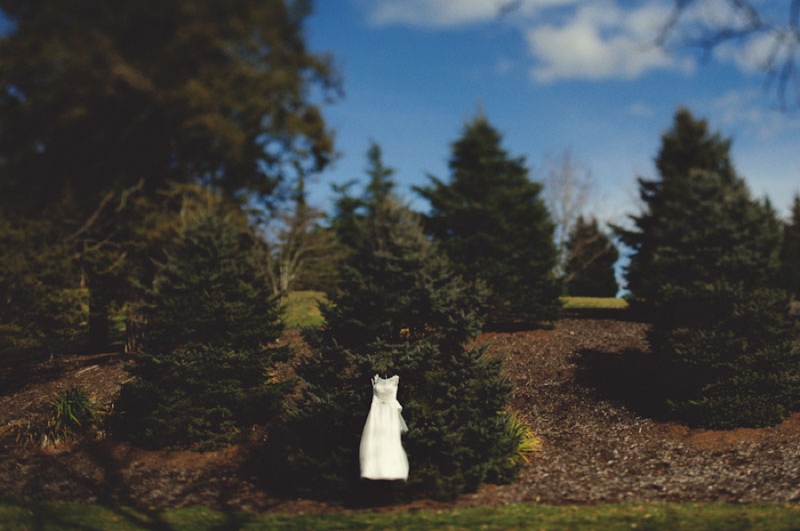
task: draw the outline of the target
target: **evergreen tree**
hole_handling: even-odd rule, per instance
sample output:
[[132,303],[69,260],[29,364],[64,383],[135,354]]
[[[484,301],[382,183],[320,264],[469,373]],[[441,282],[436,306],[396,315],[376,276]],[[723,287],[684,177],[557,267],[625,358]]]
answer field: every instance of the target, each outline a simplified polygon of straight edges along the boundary
[[142,309],[145,325],[143,346],[129,370],[135,378],[123,386],[116,407],[116,428],[119,434],[145,447],[187,447],[200,450],[214,448],[242,438],[252,425],[268,423],[280,407],[282,397],[291,390],[292,382],[275,382],[271,372],[275,362],[288,360],[288,349],[274,346],[281,333],[280,307],[270,291],[251,236],[233,216],[212,205],[196,212],[186,211],[177,243],[170,249],[166,262],[161,265]]
[[46,218],[36,220],[24,218],[6,216],[0,209],[0,352],[10,348],[20,350],[43,350],[50,354],[62,353],[86,335],[85,323],[88,316],[84,308],[88,301],[86,290],[80,287],[80,273],[70,255],[70,248],[65,242],[66,236],[63,225]]
[[354,179],[342,185],[334,186],[334,190],[337,195],[332,225],[341,244],[346,247],[351,247],[355,245],[356,234],[358,230],[356,226],[360,220],[369,217],[374,217],[376,206],[392,197],[396,185],[392,177],[396,170],[384,164],[382,150],[377,142],[371,141],[367,153],[367,166],[365,170],[369,180],[360,196],[353,196],[347,191],[358,182]]
[[414,213],[391,199],[370,204],[374,215],[357,220],[351,253],[341,267],[341,288],[331,295],[331,304],[323,309],[327,326],[307,337],[314,353],[297,367],[303,393],[280,430],[273,436],[269,473],[274,474],[278,484],[296,494],[354,501],[380,486],[359,478],[359,440],[371,400],[370,379],[375,373],[400,375],[399,399],[410,431],[403,437],[411,468],[408,482],[392,486],[400,499],[422,495],[448,500],[462,492],[475,490],[482,482],[510,480],[518,469],[513,457],[520,440],[508,427],[509,384],[501,375],[501,359],[486,357],[484,346],[469,345],[479,332],[485,292],[478,286],[467,284],[451,272],[446,260],[424,234]]
[[170,183],[207,183],[232,195],[245,191],[267,196],[298,169],[306,173],[322,169],[333,155],[332,137],[311,94],[335,95],[339,83],[327,57],[308,52],[302,28],[311,8],[310,0],[231,0],[223,2],[198,2],[190,0],[144,0],[120,3],[47,0],[0,0],[0,11],[11,27],[0,39],[0,204],[10,214],[38,218],[42,212],[66,201],[79,225],[94,219],[92,234],[84,233],[76,245],[93,248],[82,265],[90,293],[90,340],[97,348],[108,344],[109,312],[124,291],[126,279],[119,276],[117,260],[130,232],[127,217],[103,206],[109,193],[123,194],[137,185],[150,199]]
[[491,288],[490,319],[507,324],[523,321],[535,323],[557,319],[560,307],[561,284],[553,272],[559,258],[553,240],[554,227],[541,196],[542,186],[530,180],[522,158],[510,158],[501,145],[501,136],[482,114],[474,120],[465,126],[462,137],[453,144],[453,153],[449,163],[451,178],[448,184],[432,176],[430,186],[415,189],[432,204],[430,214],[426,219],[426,228],[440,243],[458,273],[470,280],[482,279]]
[[800,300],[800,194],[795,194],[791,210],[791,218],[784,228],[780,260],[781,258],[781,286],[789,292],[796,300]]
[[672,412],[692,425],[716,428],[774,425],[800,405],[797,400],[800,387],[800,350],[796,347],[797,329],[788,318],[788,299],[782,291],[774,288],[778,264],[779,224],[770,205],[752,199],[744,181],[736,175],[728,155],[729,141],[708,133],[706,122],[695,120],[687,110],[678,111],[673,130],[666,133],[657,164],[662,178],[657,181],[640,181],[641,195],[645,206],[641,215],[632,218],[638,230],[621,231],[622,239],[635,250],[628,273],[629,285],[650,311],[654,322],[648,337],[665,379],[665,394]]
[[568,294],[572,296],[601,297],[614,297],[619,289],[616,279],[614,267],[619,257],[619,252],[608,236],[599,229],[597,220],[593,218],[588,222],[580,215],[569,234],[566,246],[567,251],[566,280]]
[[657,276],[662,270],[653,266],[658,257],[657,248],[667,239],[664,233],[676,208],[682,199],[683,187],[696,172],[709,172],[720,176],[723,181],[733,183],[736,179],[729,153],[731,141],[708,131],[708,124],[703,120],[696,120],[687,109],[681,108],[675,114],[674,127],[662,135],[662,144],[655,160],[656,168],[660,177],[654,180],[638,179],[640,198],[645,207],[639,216],[631,216],[636,230],[616,229],[623,243],[634,251],[626,272],[627,287],[635,297],[635,301],[641,312],[650,309],[656,293],[666,280]]

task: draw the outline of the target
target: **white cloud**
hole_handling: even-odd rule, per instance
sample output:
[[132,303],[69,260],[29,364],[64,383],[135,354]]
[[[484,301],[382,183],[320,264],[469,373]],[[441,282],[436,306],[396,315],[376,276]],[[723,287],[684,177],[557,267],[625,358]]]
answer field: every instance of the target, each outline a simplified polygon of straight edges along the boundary
[[668,15],[670,9],[662,4],[652,3],[627,11],[612,2],[594,2],[577,9],[571,17],[561,24],[543,23],[528,29],[526,37],[535,63],[531,70],[531,77],[538,82],[546,83],[567,78],[590,79],[594,80],[616,78],[633,79],[652,69],[677,69],[689,72],[694,68],[693,62],[688,60],[681,61],[653,44],[654,36]]
[[[654,44],[655,37],[669,15],[672,4],[670,0],[654,0],[633,4],[615,0],[357,0],[361,2],[370,23],[377,25],[404,25],[413,27],[446,28],[490,22],[508,25],[518,30],[527,43],[531,61],[531,77],[535,82],[548,83],[563,79],[586,79],[595,80],[616,78],[633,79],[652,69],[669,69],[690,72],[695,68],[692,59],[680,59]],[[502,73],[508,71],[508,64],[499,65],[495,72]],[[504,6],[514,7],[501,17]]]
[[[746,74],[762,73],[771,61],[773,67],[780,67],[789,58],[797,43],[790,28],[787,27],[786,2],[773,2],[761,1],[755,2],[759,17],[763,22],[761,29],[753,28],[750,13],[745,3],[734,2],[730,0],[695,0],[687,4],[674,31],[668,36],[670,45],[679,48],[697,44],[697,50],[711,51],[714,59],[720,62],[733,64]],[[708,49],[703,48],[701,39],[718,36],[719,41],[712,43]],[[728,39],[724,38],[724,34],[729,34]],[[786,38],[782,42],[779,37]]]
[[715,50],[715,58],[723,62],[732,62],[741,70],[746,73],[760,73],[771,68],[780,67],[789,58],[787,54],[792,50],[785,45],[780,45],[773,33],[758,33],[742,41],[732,41],[721,44]]
[[369,16],[370,22],[377,25],[400,24],[431,27],[440,26],[451,26],[489,19],[496,15],[498,8],[495,2],[483,0],[380,0],[371,4]]
[[581,0],[372,0],[365,2],[368,10],[368,20],[374,25],[387,25],[394,24],[424,27],[448,27],[480,22],[485,22],[498,19],[506,6],[514,8],[506,14],[507,18],[518,20],[529,17],[546,8],[579,3]]
[[714,118],[714,122],[718,123],[727,130],[737,130],[744,134],[751,135],[761,139],[773,138],[788,131],[800,131],[800,118],[776,108],[767,106],[764,91],[756,89],[745,89],[741,90],[732,90],[713,100],[702,105]]

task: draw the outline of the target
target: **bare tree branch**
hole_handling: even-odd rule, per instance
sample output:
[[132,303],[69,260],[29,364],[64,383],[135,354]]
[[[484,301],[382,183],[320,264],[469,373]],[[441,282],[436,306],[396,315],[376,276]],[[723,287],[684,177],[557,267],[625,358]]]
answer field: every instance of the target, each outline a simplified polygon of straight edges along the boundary
[[554,237],[559,254],[559,264],[557,268],[557,274],[564,275],[567,259],[567,246],[570,230],[576,221],[584,212],[593,196],[595,188],[591,171],[582,163],[576,159],[569,150],[565,150],[558,159],[547,158],[544,186],[544,196],[553,221],[556,225]]
[[314,260],[321,259],[332,249],[335,243],[332,236],[320,230],[319,221],[322,217],[321,212],[308,206],[301,200],[295,202],[292,209],[277,212],[269,221],[263,232],[266,248],[265,256],[267,271],[274,295],[285,297],[308,265]]
[[706,59],[720,46],[726,43],[733,43],[738,46],[746,46],[750,39],[760,36],[764,36],[772,41],[769,50],[757,66],[766,73],[765,86],[769,91],[773,86],[781,108],[786,111],[789,107],[788,96],[791,90],[795,93],[794,106],[800,105],[800,84],[797,73],[798,47],[800,49],[800,0],[790,0],[784,22],[773,22],[763,11],[766,5],[757,5],[749,0],[720,0],[729,9],[733,20],[729,22],[698,20],[692,18],[691,8],[699,4],[698,0],[674,0],[673,8],[669,17],[662,27],[656,40],[659,46],[666,48],[669,42],[674,39],[679,45],[697,48],[704,53]]

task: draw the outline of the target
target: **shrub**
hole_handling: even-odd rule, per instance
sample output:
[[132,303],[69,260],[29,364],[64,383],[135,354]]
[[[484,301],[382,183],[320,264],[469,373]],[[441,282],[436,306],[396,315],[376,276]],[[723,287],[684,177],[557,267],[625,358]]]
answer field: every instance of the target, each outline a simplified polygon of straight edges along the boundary
[[555,276],[554,269],[558,261],[558,252],[553,240],[555,227],[541,195],[542,185],[530,179],[523,158],[512,158],[501,146],[502,136],[482,114],[464,126],[462,137],[453,143],[450,161],[451,179],[446,183],[432,176],[430,186],[416,188],[417,192],[431,203],[431,212],[425,221],[426,229],[439,243],[451,262],[453,269],[470,281],[481,279],[490,289],[488,300],[489,318],[493,324],[505,327],[540,325],[557,319],[560,311],[561,280]]
[[7,349],[22,350],[41,350],[51,353],[62,351],[81,337],[87,328],[88,310],[88,292],[74,285],[79,276],[74,269],[74,263],[59,231],[63,229],[49,219],[33,220],[18,218],[13,221],[0,212],[0,352]]
[[145,447],[187,447],[199,450],[213,449],[242,439],[254,424],[269,424],[277,412],[284,396],[292,387],[292,381],[275,381],[271,372],[275,363],[289,359],[289,350],[275,344],[282,331],[281,308],[269,289],[246,227],[217,207],[186,219],[177,243],[168,253],[169,259],[161,266],[141,308],[145,323],[142,349],[129,369],[135,379],[123,386],[117,404],[115,432]]
[[677,417],[690,424],[710,428],[755,427],[775,424],[800,405],[800,352],[797,327],[789,318],[789,296],[777,287],[780,227],[774,211],[768,203],[752,199],[744,181],[736,175],[728,156],[729,141],[708,134],[705,121],[695,121],[688,111],[680,110],[676,116],[675,128],[664,136],[662,149],[656,162],[662,176],[658,181],[640,181],[641,195],[645,207],[641,215],[633,218],[638,230],[622,232],[623,240],[635,250],[628,272],[629,286],[637,297],[633,307],[646,308],[654,321],[648,338],[662,369],[668,403]]
[[340,290],[330,295],[331,304],[324,308],[326,327],[306,334],[314,354],[302,360],[296,371],[302,380],[302,395],[272,438],[266,472],[288,494],[353,501],[367,495],[376,486],[359,478],[358,442],[371,401],[370,378],[377,373],[394,372],[400,376],[399,398],[409,430],[403,441],[409,457],[411,471],[407,482],[391,486],[398,498],[425,496],[450,500],[462,492],[473,491],[484,481],[507,481],[513,478],[521,465],[512,458],[520,445],[520,434],[506,430],[510,385],[501,375],[501,358],[486,356],[486,346],[469,345],[480,330],[485,290],[452,274],[444,257],[423,233],[415,216],[405,207],[391,201],[374,204],[374,215],[355,224],[353,251],[342,265]]
[[51,418],[48,424],[48,437],[53,441],[65,442],[71,439],[79,437],[93,426],[97,418],[98,411],[91,398],[82,388],[75,386],[70,386],[65,392],[57,394],[51,402]]

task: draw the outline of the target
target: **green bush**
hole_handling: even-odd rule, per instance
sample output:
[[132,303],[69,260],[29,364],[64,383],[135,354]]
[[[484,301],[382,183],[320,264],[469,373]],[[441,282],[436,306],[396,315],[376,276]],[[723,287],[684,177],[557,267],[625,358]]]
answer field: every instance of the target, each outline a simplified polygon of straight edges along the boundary
[[254,424],[270,424],[284,397],[293,387],[290,381],[275,382],[271,372],[275,362],[288,360],[289,350],[275,345],[282,331],[279,302],[271,295],[246,228],[215,208],[186,219],[176,245],[168,251],[168,260],[161,266],[140,310],[145,322],[143,344],[130,369],[134,379],[123,386],[117,404],[114,432],[145,447],[186,447],[198,450],[214,449],[244,438]]
[[654,320],[648,338],[660,366],[667,402],[678,418],[692,425],[710,428],[754,427],[774,425],[800,406],[800,351],[797,326],[789,319],[789,295],[777,287],[780,227],[775,213],[768,203],[752,199],[744,180],[737,176],[728,157],[729,142],[707,132],[705,122],[694,120],[686,110],[677,113],[675,128],[664,136],[664,144],[656,163],[662,173],[661,181],[640,181],[645,211],[635,219],[637,231],[623,231],[623,240],[635,250],[628,272],[629,286],[636,296],[634,307],[645,308]]
[[52,353],[61,352],[83,337],[87,329],[88,311],[88,291],[77,287],[79,275],[59,232],[59,227],[48,219],[32,220],[18,218],[13,221],[0,213],[0,350],[42,350]]
[[455,272],[470,281],[480,280],[486,283],[490,290],[487,301],[488,317],[493,324],[504,327],[537,326],[557,319],[561,308],[559,298],[563,288],[561,280],[553,273],[559,256],[554,241],[555,226],[541,196],[542,185],[530,179],[523,157],[511,157],[502,147],[502,135],[492,126],[484,115],[480,114],[472,121],[464,125],[462,137],[453,143],[449,166],[451,175],[448,183],[432,176],[429,186],[415,188],[431,204],[430,215],[425,218],[425,226],[430,235],[437,240],[449,258]]
[[501,375],[501,359],[485,355],[486,347],[468,346],[479,332],[486,293],[482,287],[468,284],[451,273],[445,258],[423,233],[416,218],[407,208],[391,201],[374,205],[374,215],[355,224],[352,241],[353,251],[342,265],[340,290],[330,296],[331,304],[324,308],[325,326],[319,330],[308,330],[306,336],[314,354],[302,360],[296,370],[302,381],[302,395],[272,437],[264,471],[287,494],[353,501],[368,497],[375,485],[359,478],[359,441],[371,400],[370,377],[390,371],[400,376],[399,398],[410,430],[402,440],[409,457],[411,471],[407,482],[397,482],[391,487],[398,498],[425,496],[450,500],[462,492],[473,491],[484,481],[510,481],[522,465],[513,459],[521,443],[521,433],[508,429],[506,409],[512,388]]

